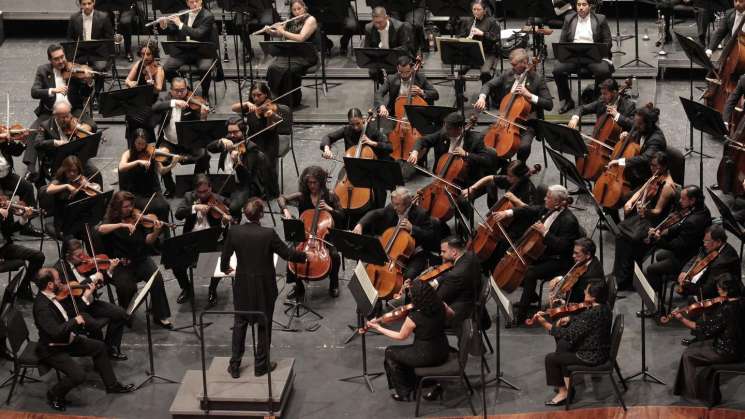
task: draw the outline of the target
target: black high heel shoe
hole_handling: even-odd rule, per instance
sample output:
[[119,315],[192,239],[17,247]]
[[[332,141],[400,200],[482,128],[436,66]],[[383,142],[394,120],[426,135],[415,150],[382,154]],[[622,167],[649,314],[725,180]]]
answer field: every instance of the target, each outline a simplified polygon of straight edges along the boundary
[[437,384],[431,391],[424,395],[423,396],[424,399],[429,401],[442,400],[444,391],[441,385]]

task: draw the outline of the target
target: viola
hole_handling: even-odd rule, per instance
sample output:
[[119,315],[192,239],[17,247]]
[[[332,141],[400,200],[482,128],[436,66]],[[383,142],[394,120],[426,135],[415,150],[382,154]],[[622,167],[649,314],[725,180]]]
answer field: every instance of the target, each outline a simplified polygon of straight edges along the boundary
[[[382,315],[374,320],[380,323],[386,324],[395,322],[405,318],[408,316],[409,312],[414,309],[413,302],[404,306],[398,307],[391,311]],[[368,326],[364,326],[364,327],[357,330],[361,334],[365,333],[369,328]]]
[[334,223],[332,215],[329,211],[321,210],[320,206],[323,201],[320,196],[313,210],[309,209],[303,212],[300,216],[305,228],[306,240],[297,245],[296,249],[307,254],[306,262],[288,262],[288,269],[299,278],[303,278],[307,280],[321,280],[327,275],[331,268],[332,261],[324,239],[330,229],[334,227]]
[[67,126],[62,127],[62,130],[67,137],[72,141],[76,138],[81,139],[85,138],[94,134],[92,126],[86,123],[82,123],[77,117],[71,117],[67,125]]
[[579,279],[581,277],[586,273],[589,268],[589,261],[582,261],[574,264],[572,268],[562,277],[561,281],[557,284],[558,288],[557,292],[553,293],[552,291],[550,301],[556,300],[556,295],[565,295],[569,294]]
[[394,107],[394,111],[397,122],[395,128],[387,135],[393,149],[391,155],[394,159],[401,160],[406,160],[413,150],[417,140],[421,137],[421,133],[416,129],[412,127],[407,118],[405,110],[405,106],[409,105],[422,106],[429,106],[424,98],[414,95],[411,89],[415,80],[417,74],[422,64],[422,58],[419,54],[416,58],[412,72],[408,82],[407,95],[397,97]]
[[543,253],[546,247],[544,243],[543,236],[534,225],[529,228],[522,236],[513,249],[509,249],[492,271],[492,276],[495,280],[498,286],[506,292],[510,293],[519,287],[523,279],[528,266],[536,261]]
[[422,272],[417,278],[420,281],[425,282],[429,282],[434,280],[453,269],[454,265],[450,262],[445,262],[443,264],[431,267]]
[[676,292],[683,295],[684,289],[692,284],[691,280],[705,269],[717,258],[719,254],[719,250],[715,250],[710,252],[704,257],[698,257],[694,264],[691,267],[685,274],[684,277],[676,287]]
[[175,154],[172,152],[171,148],[165,145],[156,148],[156,146],[152,144],[148,144],[145,149],[139,152],[136,156],[137,160],[154,160],[158,162],[163,163],[170,159],[177,159],[182,160],[186,158],[186,156]]
[[277,105],[271,99],[267,99],[263,104],[257,107],[254,113],[258,118],[270,118],[276,114],[278,110]]
[[[666,181],[667,174],[660,174],[656,173],[648,179],[634,196],[629,200],[625,206],[625,210],[628,208],[634,209],[638,212],[643,209],[647,209],[650,198],[656,196]],[[625,211],[628,213],[631,211]]]
[[[373,203],[373,192],[371,188],[355,187],[351,182],[345,173],[344,179],[340,180],[335,188],[335,193],[340,201],[340,206],[348,211],[355,212],[365,212],[370,208]],[[369,110],[362,129],[357,145],[353,146],[346,150],[345,156],[360,159],[370,159],[375,160],[376,156],[373,149],[367,145],[361,145],[360,142],[366,135],[368,124],[373,118],[373,111]]]
[[202,204],[210,207],[209,214],[215,219],[222,219],[226,217],[230,218],[230,211],[228,207],[213,194],[212,193],[206,202],[203,202],[198,200],[194,201],[194,205]]
[[[78,256],[79,260],[75,265],[75,269],[82,275],[87,275],[98,270],[108,270],[110,267],[113,260],[105,254],[96,254],[95,258],[90,256],[86,253],[83,253]],[[119,265],[124,266],[128,265],[130,260],[121,258],[123,259],[119,259]]]
[[8,125],[0,125],[0,135],[5,134],[9,135],[6,137],[0,138],[0,143],[11,141],[18,142],[25,142],[29,138],[31,134],[41,131],[40,129],[31,129],[25,128],[20,124],[12,124]]
[[[579,313],[593,307],[593,303],[574,303],[568,304],[560,307],[545,309],[544,314],[552,320],[553,320],[570,315]],[[537,314],[530,318],[525,320],[525,325],[531,326],[537,322]]]
[[707,90],[703,95],[706,105],[722,112],[726,101],[730,94],[735,91],[739,76],[745,73],[745,34],[742,33],[743,21],[741,20],[738,25],[732,33],[738,34],[731,37],[723,49],[719,59],[719,66],[718,71],[714,71],[714,75],[709,75],[706,79],[708,83]]
[[134,208],[129,217],[123,219],[123,222],[137,226],[138,224],[142,225],[145,229],[150,229],[154,228],[156,222],[159,220],[162,226],[174,229],[178,227],[176,224],[170,223],[164,221],[160,221],[155,214],[147,213],[149,214],[143,214],[140,209]]
[[[598,203],[601,207],[616,209],[622,205],[622,199],[630,193],[630,184],[626,179],[624,173],[624,167],[620,165],[616,165],[606,169],[597,180],[593,188],[593,195]],[[640,150],[640,146],[629,133],[617,142],[610,157],[611,160],[616,160],[622,158],[628,159],[639,154]]]
[[[515,123],[519,120],[527,120],[532,109],[532,105],[524,96],[511,92],[504,96],[500,102],[499,115],[496,122],[489,127],[484,137],[484,144],[496,150],[498,156],[507,159],[513,156],[518,150],[520,145],[521,127]],[[517,82],[519,86],[524,86],[529,73],[535,70],[536,66],[541,61],[536,57],[534,57],[527,69],[518,77]]]
[[191,94],[187,99],[187,103],[190,109],[195,112],[201,112],[202,109],[210,110],[210,106],[208,101],[203,97]]
[[650,244],[654,239],[654,235],[656,232],[663,233],[670,229],[672,227],[681,223],[692,213],[692,208],[687,210],[683,210],[677,211],[671,213],[651,231],[649,231],[645,243]]
[[739,297],[733,297],[719,296],[714,298],[701,301],[682,307],[672,310],[669,315],[660,317],[660,323],[665,324],[667,323],[679,313],[681,314],[694,315],[718,306],[726,302],[730,302],[739,300]]
[[95,196],[101,193],[101,188],[99,184],[89,181],[84,175],[80,175],[73,180],[69,183],[78,190],[74,193],[70,194],[71,197],[76,195],[78,191],[79,192],[83,192],[86,196]]

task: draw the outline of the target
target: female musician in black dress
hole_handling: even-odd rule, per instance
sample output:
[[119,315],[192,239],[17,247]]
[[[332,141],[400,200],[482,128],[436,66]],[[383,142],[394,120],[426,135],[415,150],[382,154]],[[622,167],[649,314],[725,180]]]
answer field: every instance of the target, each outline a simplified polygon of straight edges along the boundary
[[54,226],[58,236],[82,238],[84,223],[97,223],[98,220],[93,221],[93,204],[83,201],[72,206],[68,205],[88,197],[82,186],[84,183],[89,193],[101,192],[102,175],[96,172],[89,166],[83,166],[78,157],[73,155],[65,158],[56,172],[50,184],[40,192],[42,202],[48,201],[48,197],[53,199]]
[[610,349],[610,335],[612,323],[612,312],[607,304],[608,294],[608,288],[604,281],[592,281],[585,289],[584,303],[593,305],[592,307],[572,317],[563,317],[556,324],[552,324],[542,316],[546,313],[540,312],[536,313],[535,318],[549,333],[557,339],[557,351],[546,355],[545,362],[547,384],[559,389],[556,395],[545,403],[548,406],[560,406],[565,404],[568,396],[569,374],[568,367],[573,366],[592,366],[602,364],[608,360]]
[[[298,208],[298,215],[307,210],[313,210],[318,204],[320,209],[331,213],[336,225],[344,218],[343,212],[339,207],[339,201],[336,195],[326,187],[328,175],[324,169],[318,166],[309,166],[304,169],[299,178],[299,191],[288,195],[283,195],[278,198],[277,202],[285,218],[293,218],[291,213],[287,207],[288,203],[294,203]],[[329,274],[329,294],[335,298],[339,296],[338,283],[338,276],[341,260],[339,253],[332,247],[328,247],[332,262]],[[301,299],[304,295],[305,290],[302,281],[298,281],[294,274],[288,270],[286,283],[295,283],[295,289],[288,294],[287,299]]]
[[488,82],[492,78],[492,74],[499,52],[499,45],[501,32],[499,24],[495,18],[488,13],[486,0],[472,0],[471,5],[472,17],[460,20],[459,37],[467,38],[482,42],[485,60],[483,65],[480,68],[480,78],[482,85]]
[[[293,89],[301,86],[301,82],[308,69],[317,64],[318,58],[314,52],[304,56],[293,56],[291,60],[284,57],[277,57],[268,65],[266,79],[272,91],[279,96],[288,92]],[[306,16],[279,26],[270,28],[267,32],[272,36],[293,42],[313,42],[320,51],[320,38],[316,18],[308,14],[306,3],[302,0],[291,0],[290,5],[292,17]],[[302,98],[301,89],[279,101],[289,106],[295,107],[300,105]]]
[[367,322],[367,326],[390,338],[402,341],[408,339],[413,333],[414,339],[413,344],[392,346],[386,347],[384,365],[389,387],[395,391],[390,396],[397,401],[411,401],[416,384],[415,368],[422,367],[437,366],[447,361],[450,349],[445,332],[446,318],[454,315],[452,309],[440,299],[435,289],[426,283],[417,280],[412,282],[409,289],[414,309],[410,311],[399,331],[395,332],[382,326],[377,319]]
[[[148,39],[141,42],[138,47],[137,54],[141,59],[131,67],[124,83],[130,88],[147,85],[152,86],[154,94],[150,105],[156,101],[160,92],[164,90],[165,86],[165,74],[163,69],[158,60],[159,56],[159,48],[157,42],[153,39]],[[154,114],[150,106],[126,113],[126,131],[125,135],[129,143],[131,143],[134,131],[139,128],[144,128],[148,133],[149,138],[155,138],[155,133],[154,129],[158,121],[158,115]]]

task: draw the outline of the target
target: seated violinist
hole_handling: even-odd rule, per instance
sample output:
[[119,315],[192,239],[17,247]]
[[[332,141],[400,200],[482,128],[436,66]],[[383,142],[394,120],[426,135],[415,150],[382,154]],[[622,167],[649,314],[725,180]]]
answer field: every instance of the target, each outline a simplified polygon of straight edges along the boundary
[[[228,210],[230,202],[224,197],[213,192],[209,176],[205,174],[196,174],[193,181],[194,185],[193,191],[186,192],[182,201],[175,212],[175,219],[184,220],[183,233],[203,230],[215,227],[224,228],[234,220]],[[192,289],[186,267],[177,267],[172,270],[182,290],[177,299],[177,304],[182,304],[194,297],[191,293]],[[209,287],[208,306],[214,306],[217,300],[216,289],[218,281],[213,279]]]
[[[456,330],[456,335],[460,336],[463,321],[472,316],[481,286],[481,270],[478,258],[472,251],[466,249],[466,243],[461,239],[455,236],[449,236],[441,241],[440,248],[440,255],[444,263],[449,263],[453,265],[452,269],[440,276],[433,285],[442,301],[449,305],[454,312],[454,316],[450,317],[447,323],[448,327]],[[435,398],[430,395],[429,399]]]
[[723,274],[728,274],[733,278],[741,278],[741,262],[736,250],[727,240],[727,233],[722,225],[715,224],[707,227],[703,240],[703,244],[681,269],[677,279],[678,285],[677,289],[680,294],[685,296],[696,297],[700,299],[709,299],[717,296],[715,279]]
[[494,217],[498,221],[513,218],[518,222],[525,220],[532,224],[531,229],[536,229],[543,237],[543,242],[546,247],[543,253],[535,263],[529,265],[522,281],[523,290],[515,318],[515,325],[520,326],[527,317],[529,306],[536,302],[540,303],[535,290],[539,280],[547,280],[554,277],[557,272],[566,272],[573,266],[574,262],[572,258],[574,241],[581,237],[578,220],[572,211],[566,207],[572,202],[566,189],[560,185],[553,185],[548,188],[543,205],[534,205],[497,212]]
[[611,341],[612,312],[608,304],[608,288],[605,281],[592,281],[585,286],[583,303],[592,306],[572,317],[562,317],[555,323],[551,323],[545,318],[546,314],[542,312],[536,313],[534,319],[557,339],[557,351],[547,354],[545,360],[547,384],[557,389],[556,395],[545,403],[548,406],[563,406],[570,395],[568,391],[570,378],[569,367],[576,366],[593,366],[601,364],[609,360]]
[[[584,237],[578,239],[574,242],[573,257],[575,264],[564,276],[557,276],[549,282],[549,287],[552,296],[556,296],[558,298],[549,298],[550,305],[557,301],[559,304],[570,303],[581,303],[584,299],[584,291],[589,283],[597,280],[604,281],[605,277],[602,265],[595,254],[596,246],[592,239]],[[566,282],[573,281],[573,284]]]
[[13,158],[22,155],[26,149],[26,144],[33,139],[36,138],[28,128],[18,128],[11,126],[9,131],[0,127],[0,157],[3,157],[10,166],[11,170],[13,167]]
[[[299,178],[298,185],[298,192],[287,195],[281,195],[277,201],[284,217],[288,219],[294,218],[286,205],[292,203],[298,207],[298,214],[301,215],[307,211],[313,212],[315,208],[330,213],[335,224],[344,218],[343,210],[340,209],[338,197],[326,187],[326,181],[328,177],[327,171],[318,166],[309,166],[304,169]],[[331,261],[331,267],[328,274],[329,280],[329,295],[334,298],[339,297],[339,280],[338,275],[341,264],[341,258],[337,250],[333,247],[327,247]],[[295,284],[294,289],[287,295],[287,299],[299,301],[303,299],[305,294],[305,288],[301,279],[288,269],[286,276],[286,282]]]
[[575,128],[580,129],[579,125],[580,117],[591,113],[595,114],[598,120],[607,114],[625,131],[631,130],[633,126],[633,120],[636,107],[635,103],[626,95],[619,92],[618,82],[614,78],[610,78],[603,81],[600,85],[600,97],[596,100],[590,103],[581,105],[578,110],[571,118],[568,124],[569,128]]
[[58,237],[62,236],[83,238],[84,226],[87,223],[93,224],[97,222],[94,218],[94,209],[92,203],[83,201],[87,197],[101,192],[102,177],[99,171],[87,166],[83,166],[77,156],[69,156],[64,159],[54,175],[51,183],[40,191],[40,200],[47,201],[51,199],[54,203],[48,203],[44,206],[51,207],[54,215],[54,222],[55,232]]
[[[81,297],[76,297],[77,305],[81,312],[93,319],[93,322],[85,322],[89,326],[96,323],[107,326],[105,338],[100,330],[93,330],[93,335],[88,335],[102,341],[106,344],[110,359],[119,361],[128,360],[127,356],[121,352],[121,342],[125,325],[128,320],[128,316],[125,309],[98,298],[96,289],[104,286],[105,281],[110,280],[112,271],[121,261],[117,259],[108,260],[107,269],[96,269],[96,264],[92,263],[92,259],[86,252],[81,241],[76,239],[68,239],[63,244],[63,253],[66,259],[60,259],[55,266],[63,282],[74,281],[82,285],[94,285],[90,293],[87,289]],[[68,309],[68,315],[74,315],[72,304],[63,302],[63,306]],[[96,261],[102,265],[105,261]],[[93,269],[89,269],[91,264],[93,264]]]
[[[398,98],[402,97],[406,98],[408,95],[417,96],[425,100],[428,104],[432,105],[439,98],[439,94],[435,87],[430,83],[421,71],[417,71],[419,66],[415,65],[410,56],[405,56],[398,57],[397,66],[397,72],[388,76],[383,84],[375,93],[375,99],[374,104],[378,111],[380,116],[384,118],[389,116],[395,109],[395,104]],[[383,101],[386,95],[388,96],[388,101]],[[394,115],[399,118],[403,115]]]
[[26,272],[17,289],[17,298],[28,300],[33,300],[33,294],[30,284],[36,271],[42,267],[45,259],[44,253],[36,249],[18,244],[12,240],[12,234],[21,229],[24,225],[29,223],[31,219],[35,214],[34,208],[30,207],[15,206],[11,209],[8,208],[10,194],[0,202],[0,260],[21,260],[27,263]]
[[718,403],[721,399],[718,380],[715,380],[711,366],[718,364],[729,364],[743,361],[745,352],[745,310],[742,295],[742,283],[740,278],[732,278],[728,275],[721,275],[715,278],[718,297],[722,302],[712,305],[696,322],[687,318],[679,311],[674,311],[672,316],[676,318],[696,336],[696,342],[692,343],[682,354],[677,373],[673,393],[690,400],[704,400],[709,406]]
[[[6,198],[12,196],[15,190],[15,195],[14,202],[18,203],[24,206],[28,206],[36,208],[37,201],[35,197],[35,190],[32,183],[12,171],[12,164],[4,157],[0,155],[0,189]],[[20,228],[20,234],[28,236],[39,237],[44,234],[30,223],[27,223]]]

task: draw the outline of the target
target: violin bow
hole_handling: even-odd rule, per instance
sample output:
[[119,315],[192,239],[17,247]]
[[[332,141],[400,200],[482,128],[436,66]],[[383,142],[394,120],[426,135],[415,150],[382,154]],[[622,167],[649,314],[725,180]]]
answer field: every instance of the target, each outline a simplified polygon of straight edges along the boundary
[[[75,298],[73,294],[72,288],[70,285],[70,281],[68,273],[64,266],[63,265],[62,273],[65,279],[65,284],[67,288],[76,316],[80,316],[80,314]],[[63,261],[63,263],[68,263],[65,261]]]
[[21,177],[20,176],[14,188],[14,190],[12,194],[8,200],[8,205],[6,209],[7,209],[9,213],[8,215],[10,215],[10,211],[11,209],[13,204],[13,200],[16,195],[20,185],[21,181]]
[[[80,39],[80,37],[79,36],[76,40],[72,63],[74,67],[74,64],[76,60],[78,50]],[[69,87],[72,77],[72,71],[69,78],[65,87],[69,89]]]
[[[139,80],[142,74],[144,67],[144,58],[142,58],[140,62],[140,68],[137,75],[136,81],[139,83]],[[145,44],[145,45],[149,50],[150,48],[151,34],[150,36],[149,34]]]
[[462,192],[463,190],[464,189],[446,180],[432,172],[419,166],[415,164],[412,164],[407,162],[407,163],[415,168],[415,169],[420,171],[437,180],[438,180],[455,189]]
[[91,235],[89,225],[90,224],[86,223],[84,225],[88,242],[91,252],[91,257],[94,263],[95,268],[97,273],[100,273],[100,270],[97,261],[96,257],[96,253]]
[[[141,211],[140,214],[133,225],[135,227],[138,225],[152,201],[156,195],[154,191],[146,204]],[[134,231],[133,229],[130,233],[130,235],[132,235]]]
[[[505,239],[513,251],[523,264],[527,266],[527,264],[520,253],[512,240],[507,233],[499,220],[496,224]],[[484,222],[484,226],[486,227],[491,231],[492,231],[485,219],[476,208],[475,205],[471,205],[474,211]]]
[[[215,66],[218,61],[218,59],[214,59],[210,67],[209,68],[202,77],[197,84],[197,86],[201,87],[203,82],[210,73]],[[196,90],[197,89],[193,89],[186,100],[187,103],[189,103],[195,94]],[[205,98],[208,99],[210,98]]]
[[234,144],[234,148],[241,144],[247,143],[248,142],[252,139],[266,131],[267,131],[278,125],[284,121],[280,116],[279,119],[266,127],[258,131],[250,136],[239,142]]

